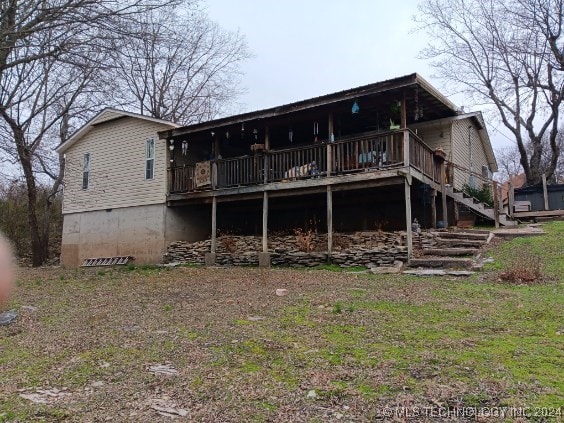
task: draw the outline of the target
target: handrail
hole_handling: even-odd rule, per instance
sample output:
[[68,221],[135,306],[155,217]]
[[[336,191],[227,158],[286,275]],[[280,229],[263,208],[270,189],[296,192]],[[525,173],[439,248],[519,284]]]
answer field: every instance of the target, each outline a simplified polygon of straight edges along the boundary
[[[410,129],[368,133],[329,143],[325,142],[315,144],[261,152],[251,155],[210,160],[211,185],[200,189],[216,189],[294,180],[304,178],[314,178],[401,166],[411,165],[436,182],[440,181],[440,169],[433,150]],[[195,166],[169,167],[169,193],[188,192],[198,190],[195,183]],[[409,137],[409,163],[404,163],[404,138],[406,131]]]

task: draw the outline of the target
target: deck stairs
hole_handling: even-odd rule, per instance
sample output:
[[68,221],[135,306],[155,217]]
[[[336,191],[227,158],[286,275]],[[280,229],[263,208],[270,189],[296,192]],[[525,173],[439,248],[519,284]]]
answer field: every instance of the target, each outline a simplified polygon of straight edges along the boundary
[[[438,230],[431,232],[434,238],[434,246],[417,249],[415,257],[409,260],[407,267],[414,269],[419,269],[424,271],[430,269],[452,269],[470,271],[475,270],[479,267],[476,261],[476,257],[484,246],[488,244],[494,236],[489,230],[457,229],[455,230]],[[417,246],[419,235],[414,235],[414,246]],[[408,269],[407,273],[414,273]]]
[[[473,212],[492,220],[495,220],[494,209],[480,202],[475,198],[467,196],[463,193],[455,189],[451,186],[447,186],[446,189],[447,196],[452,198],[458,203],[463,205]],[[508,216],[504,213],[500,213],[499,218],[500,225],[505,226],[516,226],[517,222],[510,220]]]

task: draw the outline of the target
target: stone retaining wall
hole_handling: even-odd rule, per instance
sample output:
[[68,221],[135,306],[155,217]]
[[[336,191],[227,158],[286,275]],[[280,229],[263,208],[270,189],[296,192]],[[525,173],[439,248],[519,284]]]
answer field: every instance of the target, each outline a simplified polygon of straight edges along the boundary
[[[397,260],[405,262],[408,257],[405,232],[359,232],[347,234],[334,234],[332,262],[342,267],[364,266],[369,267],[392,265]],[[327,234],[311,234],[309,241],[302,238],[302,242],[294,235],[281,236],[277,235],[269,235],[269,251],[271,255],[271,261],[273,265],[296,267],[312,267],[328,263],[327,248]],[[262,238],[258,236],[239,236],[227,235],[218,237],[217,241],[216,260],[218,265],[233,266],[258,265],[258,254],[262,249]],[[175,262],[197,264],[204,264],[204,258],[211,248],[211,240],[206,240],[193,243],[178,241],[171,243],[164,258],[165,262],[170,263]],[[433,241],[424,237],[424,243],[429,244]]]

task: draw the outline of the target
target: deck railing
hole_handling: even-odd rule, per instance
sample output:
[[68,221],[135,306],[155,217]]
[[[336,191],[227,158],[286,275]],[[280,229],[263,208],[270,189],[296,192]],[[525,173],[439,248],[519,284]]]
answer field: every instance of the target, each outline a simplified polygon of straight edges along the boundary
[[213,162],[212,166],[215,165],[217,170],[215,188],[226,188],[244,185],[250,185],[264,183],[264,174],[265,164],[263,155],[257,155],[255,156],[246,156],[235,158],[217,160]]
[[300,179],[310,177],[318,177],[327,174],[327,144],[317,144],[312,146],[282,150],[273,151],[266,154],[268,170],[267,178],[267,182],[274,182]]
[[190,192],[195,190],[195,166],[185,165],[187,166],[174,167],[168,169],[168,193],[175,193]]
[[[200,190],[219,189],[268,183],[349,174],[361,171],[376,171],[404,165],[404,131],[396,131],[388,133],[369,134],[329,144],[323,143],[282,150],[276,150],[249,156],[215,160],[211,162],[211,185],[196,187],[193,166],[172,167],[169,171],[169,193],[179,193]],[[441,169],[432,149],[428,146],[411,131],[407,131],[409,138],[409,164],[434,181],[439,182]]]
[[332,173],[341,174],[370,169],[374,170],[396,165],[403,164],[403,133],[399,132],[385,134],[377,134],[373,136],[355,138],[331,144],[332,156],[334,164],[332,168]]
[[433,150],[414,134],[409,131],[410,161],[410,165],[417,169],[426,176],[437,182],[440,180],[440,165],[435,158],[434,150]]

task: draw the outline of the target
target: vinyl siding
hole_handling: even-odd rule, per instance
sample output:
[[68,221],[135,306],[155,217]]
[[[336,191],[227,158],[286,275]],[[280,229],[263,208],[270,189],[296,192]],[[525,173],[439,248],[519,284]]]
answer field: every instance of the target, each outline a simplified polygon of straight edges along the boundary
[[[486,155],[476,125],[469,119],[465,119],[452,122],[452,136],[453,150],[452,159],[455,164],[471,170],[479,175],[482,175],[482,166],[489,167]],[[464,184],[469,182],[469,173],[454,168],[454,179],[453,184],[456,189],[461,189]],[[468,126],[471,126],[470,131],[470,149],[468,144],[469,142]],[[481,182],[477,178],[476,183]]]
[[[64,181],[63,214],[164,203],[166,195],[166,159],[167,150],[166,141],[158,139],[157,132],[169,128],[166,124],[157,123],[131,117],[124,117],[114,120],[107,120],[117,116],[103,114],[92,129],[66,152],[66,167]],[[145,180],[145,166],[146,142],[148,138],[155,138],[154,180]],[[87,190],[82,190],[82,175],[83,157],[85,153],[90,153],[90,165],[89,186]]]
[[417,134],[427,145],[433,149],[442,148],[447,156],[447,160],[450,160],[452,151],[451,144],[451,122],[447,122],[440,125],[434,125],[436,124],[421,126],[415,126],[411,129],[413,130],[417,129]]

